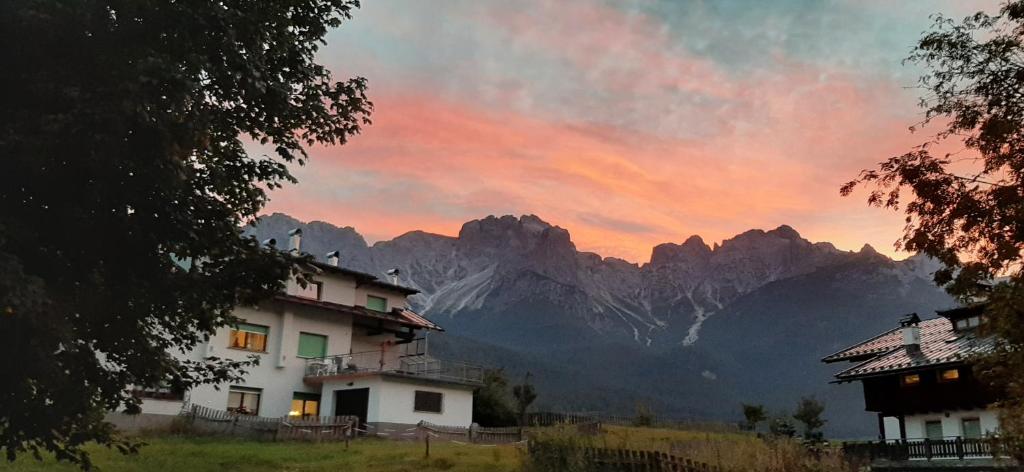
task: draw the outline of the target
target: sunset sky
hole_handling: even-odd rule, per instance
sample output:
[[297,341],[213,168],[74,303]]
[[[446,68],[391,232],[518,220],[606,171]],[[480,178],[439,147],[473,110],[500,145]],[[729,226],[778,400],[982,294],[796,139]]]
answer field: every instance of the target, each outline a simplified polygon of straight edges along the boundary
[[304,220],[318,219],[358,229],[371,243],[417,229],[455,236],[463,222],[493,214],[535,214],[570,231],[578,249],[644,263],[654,245],[699,234],[710,244],[751,228],[769,229],[788,223],[811,241],[831,241],[842,249],[859,249],[865,242],[890,255],[902,227],[902,215],[867,207],[863,193],[841,199],[837,189],[860,170],[919,143],[934,130],[912,136],[906,128],[921,118],[913,85],[921,70],[899,64],[937,11],[960,18],[979,9],[992,10],[996,2],[942,1],[629,1],[567,0],[483,1],[367,0],[352,20],[330,35],[320,58],[341,79],[358,75],[368,78],[374,123],[344,147],[311,149],[311,163],[292,170],[301,183],[275,192],[267,211],[282,211]]

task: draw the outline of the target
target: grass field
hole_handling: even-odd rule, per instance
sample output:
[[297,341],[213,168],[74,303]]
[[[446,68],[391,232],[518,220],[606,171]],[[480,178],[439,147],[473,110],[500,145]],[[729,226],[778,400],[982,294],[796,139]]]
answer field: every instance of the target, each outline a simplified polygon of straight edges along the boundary
[[[218,438],[200,438],[160,437],[144,439],[148,444],[136,456],[125,456],[115,451],[99,447],[89,447],[95,464],[103,472],[145,471],[170,472],[244,471],[249,472],[282,471],[371,471],[376,472],[459,471],[518,471],[520,467],[520,452],[513,446],[486,447],[448,443],[431,443],[431,458],[424,458],[424,445],[420,442],[404,442],[369,439],[352,442],[347,451],[343,444],[333,443],[259,442]],[[49,458],[43,463],[25,455],[14,463],[0,462],[0,470],[24,472],[47,471],[76,471],[77,467],[67,464],[60,464]]]
[[[128,456],[101,447],[89,446],[95,465],[105,472],[144,471],[171,472],[241,471],[248,472],[281,471],[337,471],[341,470],[383,472],[416,471],[522,471],[525,452],[513,445],[489,447],[435,441],[431,443],[431,456],[424,458],[424,443],[368,439],[354,440],[348,449],[338,443],[265,442],[215,437],[188,438],[177,436],[156,436],[143,438],[147,444],[138,455]],[[598,447],[663,451],[735,472],[779,472],[802,471],[843,472],[850,470],[834,454],[812,455],[795,440],[765,440],[750,434],[607,426],[601,435],[593,437],[576,436],[572,427],[550,428],[537,432],[538,437],[567,437],[582,444]],[[77,467],[48,459],[42,463],[24,455],[13,464],[0,461],[0,471],[34,472],[39,471],[76,471]]]

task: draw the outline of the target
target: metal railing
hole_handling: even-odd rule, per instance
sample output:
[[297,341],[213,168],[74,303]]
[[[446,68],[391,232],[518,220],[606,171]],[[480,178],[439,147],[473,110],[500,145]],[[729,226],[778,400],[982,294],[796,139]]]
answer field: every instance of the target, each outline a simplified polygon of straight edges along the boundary
[[941,439],[917,439],[854,443],[845,443],[843,447],[844,453],[849,456],[865,457],[872,460],[882,459],[896,461],[919,459],[931,460],[936,459],[959,459],[988,458],[999,457],[1003,455],[996,440],[992,438],[980,438],[982,439],[954,437]]
[[463,362],[438,359],[426,355],[391,357],[387,352],[379,350],[306,359],[305,377],[322,377],[374,372],[389,373],[467,383],[482,383],[484,368],[480,366]]

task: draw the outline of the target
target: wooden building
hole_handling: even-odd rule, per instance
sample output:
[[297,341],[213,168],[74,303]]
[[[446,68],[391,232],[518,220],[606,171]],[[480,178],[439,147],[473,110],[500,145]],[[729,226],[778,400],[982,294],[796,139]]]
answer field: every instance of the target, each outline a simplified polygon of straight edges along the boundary
[[859,381],[863,385],[866,410],[877,413],[879,440],[933,441],[955,439],[978,439],[996,433],[998,426],[997,413],[990,407],[995,399],[991,391],[975,377],[971,364],[972,357],[992,350],[992,339],[979,335],[978,328],[983,321],[983,305],[974,305],[938,312],[938,318],[921,320],[916,313],[903,318],[899,327],[825,357],[825,363],[850,362],[856,364],[834,375],[838,383]]

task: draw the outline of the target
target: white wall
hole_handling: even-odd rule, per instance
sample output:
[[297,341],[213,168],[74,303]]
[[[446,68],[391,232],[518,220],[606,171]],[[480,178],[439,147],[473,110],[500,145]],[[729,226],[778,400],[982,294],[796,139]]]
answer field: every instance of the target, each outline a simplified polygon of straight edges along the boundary
[[328,336],[327,355],[347,353],[351,350],[352,320],[349,315],[325,312],[316,308],[287,304],[275,304],[276,311],[246,308],[238,308],[234,314],[246,322],[270,327],[267,343],[267,352],[259,353],[229,348],[230,328],[224,328],[218,331],[207,344],[199,348],[205,355],[237,360],[243,360],[254,354],[260,358],[260,365],[249,368],[244,382],[220,385],[219,391],[211,385],[200,386],[190,392],[189,398],[192,403],[218,409],[226,408],[228,399],[228,386],[235,385],[263,389],[259,415],[273,417],[287,415],[294,392],[319,393],[319,388],[304,384],[305,359],[297,356],[299,332],[306,332]]
[[[369,388],[369,397],[367,419],[369,423],[383,422],[387,423],[414,424],[424,421],[444,426],[469,426],[472,422],[473,397],[471,387],[463,387],[429,381],[381,376],[372,376],[347,381],[325,382],[321,399],[321,409],[324,414],[334,414],[334,391],[339,390]],[[439,392],[443,394],[442,413],[414,412],[414,399],[416,390]]]
[[[929,421],[941,421],[943,428],[943,437],[949,437],[963,436],[962,422],[963,418],[979,418],[981,424],[982,434],[994,434],[998,429],[998,413],[994,410],[978,410],[963,410],[940,413],[906,416],[905,424],[907,439],[921,439],[926,438],[925,423]],[[900,439],[898,420],[894,418],[886,417],[885,422],[886,439]]]

